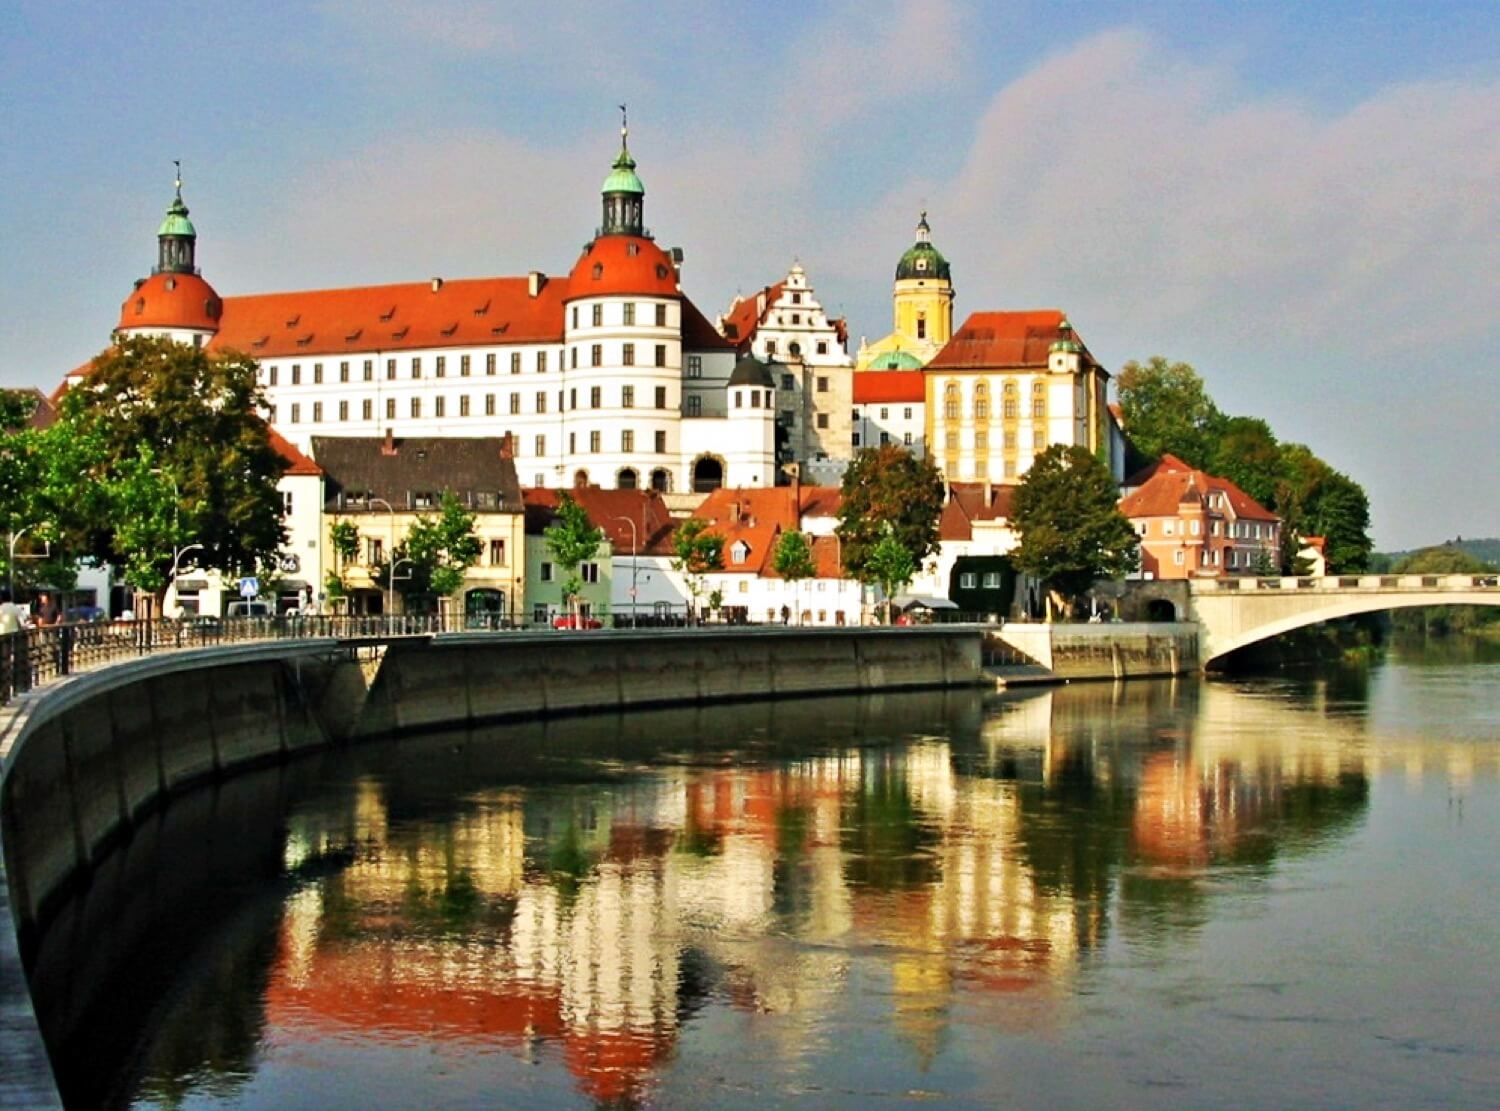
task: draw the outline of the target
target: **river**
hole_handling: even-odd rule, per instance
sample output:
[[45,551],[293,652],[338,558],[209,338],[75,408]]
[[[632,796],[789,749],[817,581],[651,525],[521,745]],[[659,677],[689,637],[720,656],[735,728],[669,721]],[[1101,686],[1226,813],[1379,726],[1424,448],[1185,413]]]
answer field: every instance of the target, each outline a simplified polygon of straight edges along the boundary
[[261,771],[175,801],[117,852],[42,937],[32,978],[71,1106],[294,1108],[1065,1106],[1496,1106],[1500,1090],[1500,653],[1405,650],[1371,664],[1268,678],[1083,685],[997,695],[961,692],[818,700],[582,718],[387,741]]

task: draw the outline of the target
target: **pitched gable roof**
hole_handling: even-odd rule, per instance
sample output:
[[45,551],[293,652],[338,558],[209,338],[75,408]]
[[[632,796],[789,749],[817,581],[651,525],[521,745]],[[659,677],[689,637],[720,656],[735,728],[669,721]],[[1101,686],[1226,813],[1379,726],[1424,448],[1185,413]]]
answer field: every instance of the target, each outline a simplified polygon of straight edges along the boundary
[[747,347],[752,341],[755,334],[770,308],[780,296],[786,284],[782,281],[764,287],[752,295],[736,297],[729,310],[720,320],[720,330],[723,336],[737,348]]
[[271,426],[267,425],[270,447],[287,463],[287,469],[283,472],[283,476],[320,476],[325,472],[317,463],[302,452]]
[[481,509],[477,495],[497,495],[496,511],[521,513],[523,505],[513,459],[503,454],[503,438],[416,437],[376,438],[350,437],[313,437],[312,457],[325,473],[325,504],[330,511],[348,509],[346,497],[342,503],[339,495],[372,496],[387,502],[397,513],[410,510],[408,494],[453,492],[470,509]]
[[[583,508],[591,523],[603,530],[616,555],[640,554],[661,555],[671,553],[670,538],[676,525],[661,495],[653,490],[606,490],[596,487],[582,487],[564,491],[544,488],[526,488],[522,492],[526,513],[526,530],[529,535],[540,535],[555,519],[560,494],[567,493]],[[635,524],[634,533],[627,521]]]
[[1131,479],[1144,477],[1140,487],[1121,500],[1119,508],[1126,517],[1135,520],[1148,517],[1175,517],[1183,503],[1197,501],[1211,494],[1221,494],[1237,519],[1277,522],[1281,518],[1265,508],[1230,480],[1189,467],[1178,458],[1169,454]]
[[925,379],[922,370],[862,371],[853,375],[853,400],[854,404],[867,403],[923,403],[925,399]]
[[956,483],[949,483],[948,495],[939,517],[939,535],[942,540],[972,540],[974,523],[1000,522],[1009,520],[1013,507],[1015,486],[980,483]]
[[970,315],[952,338],[927,365],[926,370],[1043,367],[1047,365],[1050,347],[1060,336],[1064,313],[1055,309],[1008,312],[977,312]]

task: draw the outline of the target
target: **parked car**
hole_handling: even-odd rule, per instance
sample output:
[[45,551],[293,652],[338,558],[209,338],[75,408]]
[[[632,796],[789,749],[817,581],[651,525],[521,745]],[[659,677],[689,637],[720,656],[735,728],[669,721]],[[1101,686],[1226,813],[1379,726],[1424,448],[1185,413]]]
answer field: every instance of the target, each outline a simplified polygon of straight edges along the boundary
[[559,615],[552,620],[552,628],[557,629],[602,629],[602,624],[598,619],[588,616],[567,615]]
[[272,603],[263,601],[234,601],[229,604],[226,616],[230,618],[269,618],[275,616]]

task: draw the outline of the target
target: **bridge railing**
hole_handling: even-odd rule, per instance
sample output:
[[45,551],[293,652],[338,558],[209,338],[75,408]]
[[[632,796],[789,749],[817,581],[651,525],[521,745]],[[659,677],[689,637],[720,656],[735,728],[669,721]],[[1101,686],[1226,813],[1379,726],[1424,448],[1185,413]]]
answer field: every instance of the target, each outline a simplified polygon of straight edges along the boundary
[[1319,577],[1230,577],[1190,580],[1190,589],[1196,593],[1274,591],[1307,591],[1330,592],[1365,591],[1465,591],[1500,589],[1500,576],[1492,574],[1395,575],[1363,574]]

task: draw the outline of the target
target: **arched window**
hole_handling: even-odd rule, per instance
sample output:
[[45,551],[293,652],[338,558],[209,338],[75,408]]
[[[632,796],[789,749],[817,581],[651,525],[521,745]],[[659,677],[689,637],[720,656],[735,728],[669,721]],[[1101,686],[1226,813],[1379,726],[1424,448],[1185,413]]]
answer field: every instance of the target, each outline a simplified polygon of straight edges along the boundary
[[1037,418],[1046,418],[1046,392],[1045,385],[1039,381],[1033,384],[1032,397],[1032,417]]
[[633,490],[637,489],[638,483],[638,474],[634,469],[626,468],[619,471],[617,475],[617,489],[626,490]]
[[977,420],[989,420],[989,393],[987,384],[982,381],[976,384],[974,398],[974,415]]
[[694,493],[709,493],[723,486],[724,477],[722,461],[711,456],[702,456],[694,462],[692,475],[693,489]]
[[945,385],[944,392],[944,418],[948,420],[955,420],[959,418],[960,398],[959,385],[955,382],[950,382]]
[[793,358],[800,357],[801,353],[801,349],[800,344],[794,341],[789,344],[788,352]]
[[573,484],[574,488],[585,488],[589,486],[589,475],[587,470],[581,469],[576,471],[573,477]]
[[650,484],[652,490],[661,493],[670,492],[671,486],[671,477],[669,472],[661,467],[651,471]]

